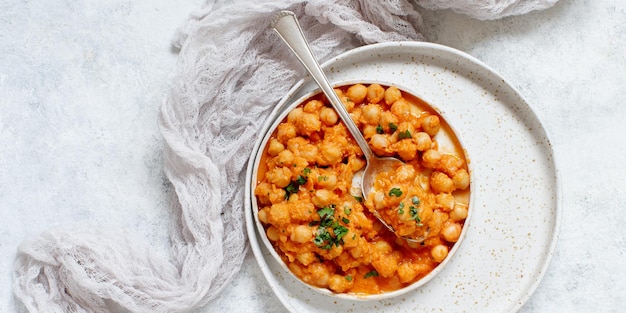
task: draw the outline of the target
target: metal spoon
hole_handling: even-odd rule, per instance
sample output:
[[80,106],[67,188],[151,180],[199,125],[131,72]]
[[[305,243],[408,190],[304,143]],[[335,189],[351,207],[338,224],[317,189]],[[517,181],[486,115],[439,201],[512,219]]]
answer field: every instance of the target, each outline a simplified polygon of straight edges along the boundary
[[[389,171],[403,164],[401,160],[391,157],[378,157],[372,151],[367,142],[354,122],[338,96],[335,92],[312,52],[294,13],[290,11],[280,11],[274,18],[272,22],[272,26],[304,66],[328,99],[355,140],[366,158],[367,164],[362,176],[362,181],[361,186],[364,199],[373,191],[373,186],[375,178],[379,173]],[[381,223],[391,231],[395,233],[395,230],[382,217],[375,209],[371,208],[372,213],[379,219]],[[421,243],[425,238],[416,238],[402,237],[410,243]]]

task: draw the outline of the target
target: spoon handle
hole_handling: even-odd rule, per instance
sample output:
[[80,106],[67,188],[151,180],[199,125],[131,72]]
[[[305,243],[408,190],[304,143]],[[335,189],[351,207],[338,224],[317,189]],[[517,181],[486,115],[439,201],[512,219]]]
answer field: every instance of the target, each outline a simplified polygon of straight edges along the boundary
[[280,11],[275,17],[272,22],[272,26],[282,39],[288,46],[307,70],[326,96],[363,152],[367,160],[370,160],[373,154],[367,142],[354,122],[348,112],[330,84],[327,78],[313,54],[294,13],[290,11]]

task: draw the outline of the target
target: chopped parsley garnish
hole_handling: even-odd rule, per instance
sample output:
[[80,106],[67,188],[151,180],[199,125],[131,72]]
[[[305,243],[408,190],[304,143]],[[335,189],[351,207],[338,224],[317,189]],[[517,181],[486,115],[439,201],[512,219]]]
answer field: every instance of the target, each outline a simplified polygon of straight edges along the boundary
[[423,226],[422,222],[421,224],[421,219],[419,216],[417,207],[411,206],[409,208],[409,213],[411,217],[411,219],[415,220],[417,224],[417,226]]
[[382,126],[380,125],[379,124],[376,128],[376,133],[379,134],[383,134],[384,132],[384,130]]
[[307,175],[312,171],[308,168],[304,168],[302,172],[303,175],[298,175],[298,176],[295,181],[291,181],[284,189],[286,191],[285,198],[285,199],[289,199],[290,195],[298,192],[300,186],[305,184],[308,180],[308,176]]
[[328,177],[323,175],[319,176],[318,177],[318,181],[327,181],[328,179]]
[[348,233],[349,229],[343,226],[338,226],[333,229],[336,239],[336,245],[338,246],[341,241],[342,243],[342,238]]
[[419,206],[420,202],[420,200],[417,196],[413,196],[411,199],[412,203],[416,206]]
[[402,202],[401,202],[398,209],[398,214],[402,215],[404,214],[404,210],[405,204]]
[[348,218],[344,217],[343,216],[342,221],[344,224],[349,224],[350,222],[350,220]]
[[392,123],[389,123],[388,125],[390,130],[391,130],[392,133],[396,131],[398,127],[398,126]]
[[[350,230],[344,226],[341,226],[334,218],[335,206],[331,204],[331,206],[323,208],[317,211],[317,212],[320,217],[320,221],[316,224],[319,226],[315,238],[313,239],[313,243],[320,248],[326,250],[330,249],[334,246],[338,246],[344,243],[342,239]],[[342,221],[347,224],[349,221],[346,217]],[[309,225],[314,226],[312,221]]]
[[398,134],[398,139],[405,139],[412,138],[411,134],[409,130],[405,130],[407,131],[401,132]]
[[364,275],[364,278],[374,277],[379,276],[378,272],[375,270],[373,270],[369,272]]
[[344,206],[344,214],[349,215],[351,214],[351,210],[350,208],[346,206],[345,208]]
[[321,219],[322,220],[330,218],[332,218],[334,214],[334,209],[331,205],[331,207],[325,207],[317,211],[317,212]]
[[308,178],[304,176],[300,175],[299,175],[296,180],[296,184],[297,183],[300,185],[304,185],[308,180]]
[[363,198],[360,196],[353,196],[355,200],[357,200],[359,202],[363,202]]
[[346,275],[345,278],[347,281],[352,281],[353,277],[350,275]]
[[391,196],[400,197],[402,194],[402,190],[398,188],[394,188],[396,187],[392,188],[389,192],[389,196]]
[[285,199],[289,199],[290,195],[298,192],[299,188],[300,185],[296,182],[293,181],[289,183],[290,184],[283,189],[286,191],[285,195]]

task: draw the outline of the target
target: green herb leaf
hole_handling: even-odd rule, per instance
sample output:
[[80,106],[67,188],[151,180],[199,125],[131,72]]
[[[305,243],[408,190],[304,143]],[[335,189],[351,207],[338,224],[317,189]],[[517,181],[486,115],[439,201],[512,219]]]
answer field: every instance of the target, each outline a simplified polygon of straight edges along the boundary
[[351,209],[349,207],[345,206],[344,209],[344,214],[349,215],[351,214]]
[[374,277],[379,276],[378,272],[375,270],[373,270],[365,274],[364,278]]
[[334,214],[334,209],[331,207],[324,207],[317,211],[317,212],[321,219],[328,218],[332,218],[332,217]]
[[289,183],[290,184],[283,189],[286,191],[285,196],[285,200],[289,199],[290,195],[298,192],[299,188],[299,184],[293,181]]
[[421,224],[421,219],[419,216],[417,207],[411,206],[409,208],[409,214],[411,215],[411,219],[415,220],[417,224],[417,226],[423,226],[422,222]]
[[346,275],[345,278],[347,281],[352,281],[353,279],[354,278],[350,275]]
[[335,239],[335,243],[337,246],[341,242],[343,237],[348,233],[349,229],[343,226],[338,226],[334,228]]
[[383,134],[384,132],[384,130],[382,126],[380,125],[379,124],[376,128],[376,133],[379,134]]
[[305,185],[308,180],[308,178],[304,176],[300,175],[299,175],[296,180],[296,184],[297,183],[300,185]]
[[350,220],[348,218],[344,217],[343,216],[342,221],[344,224],[349,224],[350,222]]
[[398,126],[392,123],[389,123],[388,125],[392,133],[396,131],[398,127]]
[[303,174],[303,175],[307,176],[311,173],[311,169],[309,168],[304,168],[302,172]]
[[420,202],[420,200],[417,196],[413,196],[411,199],[413,204],[416,206],[419,206]]
[[394,188],[396,187],[392,188],[389,192],[389,196],[391,196],[400,197],[402,194],[402,190],[398,188]]
[[398,209],[398,214],[402,215],[404,214],[404,210],[405,204],[402,202],[401,202]]
[[405,139],[412,138],[411,134],[409,130],[405,130],[407,131],[401,132],[398,134],[398,139]]
[[363,202],[363,198],[360,196],[353,196],[355,200],[356,200],[361,203]]

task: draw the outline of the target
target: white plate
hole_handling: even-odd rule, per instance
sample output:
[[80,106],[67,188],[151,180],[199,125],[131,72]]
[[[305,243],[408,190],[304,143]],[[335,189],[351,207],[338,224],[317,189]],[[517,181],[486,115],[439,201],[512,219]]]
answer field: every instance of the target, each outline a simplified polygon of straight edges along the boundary
[[[348,51],[323,65],[330,81],[365,80],[391,81],[411,89],[426,98],[445,114],[447,120],[460,134],[470,157],[477,183],[472,185],[475,200],[473,216],[464,241],[446,267],[432,280],[412,293],[386,300],[361,302],[333,298],[319,294],[297,281],[278,264],[259,240],[252,214],[250,193],[252,169],[249,165],[246,186],[246,224],[251,246],[258,263],[269,284],[285,307],[293,312],[405,312],[515,312],[524,304],[537,287],[547,268],[555,247],[559,226],[561,201],[558,174],[551,145],[539,120],[521,96],[506,80],[475,58],[451,48],[435,44],[416,42],[397,42],[371,45]],[[305,79],[296,85],[275,111],[317,88],[314,82]],[[267,121],[266,130],[273,122]]]

